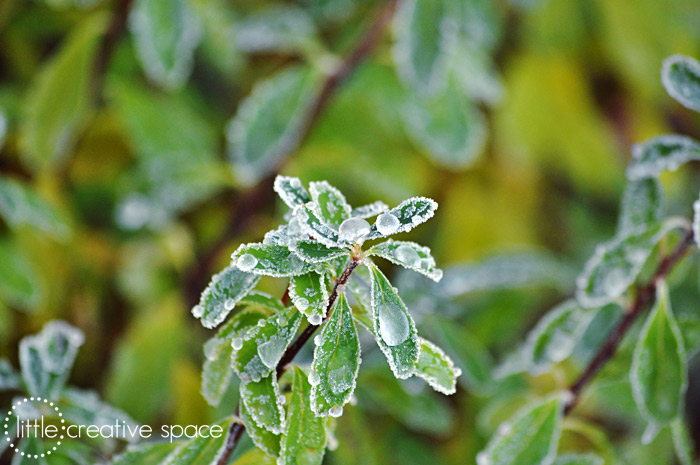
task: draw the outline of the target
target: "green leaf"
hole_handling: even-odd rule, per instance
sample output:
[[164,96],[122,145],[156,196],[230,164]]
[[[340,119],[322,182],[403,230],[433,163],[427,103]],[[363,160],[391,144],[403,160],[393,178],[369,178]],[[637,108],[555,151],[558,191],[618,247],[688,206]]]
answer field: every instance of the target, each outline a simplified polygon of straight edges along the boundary
[[445,18],[445,2],[429,0],[407,0],[399,4],[395,22],[396,41],[394,47],[394,58],[401,78],[407,83],[424,93],[431,93],[441,89],[445,84],[446,50],[448,46],[448,37]]
[[84,334],[78,329],[73,327],[62,321],[53,321],[46,324],[39,334],[26,337],[20,341],[19,355],[22,378],[29,394],[50,399],[56,399],[69,375],[79,348],[84,343]]
[[150,80],[166,89],[174,90],[183,86],[190,74],[192,68],[194,51],[201,39],[201,28],[198,18],[186,0],[136,0],[129,15],[129,27],[134,39],[136,49],[144,71]]
[[306,68],[289,68],[259,83],[248,97],[240,103],[237,113],[229,124],[227,131],[228,149],[229,157],[235,168],[237,178],[243,185],[252,185],[277,167],[291,150],[296,148],[303,129],[301,119],[308,103],[316,80]]
[[682,416],[672,420],[671,427],[673,442],[677,457],[681,465],[694,465],[695,461],[694,459],[695,453],[693,443],[687,426]]
[[257,326],[246,333],[239,349],[235,351],[232,359],[234,368],[243,382],[258,381],[274,372],[276,366],[300,325],[302,316],[293,306],[284,311],[259,321]]
[[654,178],[641,179],[641,180],[628,182],[623,195],[620,215],[618,219],[617,235],[618,237],[630,235],[632,232],[641,230],[648,229],[658,223],[661,218],[664,204],[663,193],[661,186],[658,180]]
[[280,463],[300,465],[320,465],[325,451],[326,441],[325,418],[317,417],[312,410],[310,395],[312,388],[303,371],[295,365],[291,398],[287,422],[281,443]]
[[[434,200],[423,197],[413,197],[402,202],[396,207],[392,209],[388,212],[378,217],[376,222],[372,225],[370,233],[366,239],[370,240],[395,234],[410,231],[416,226],[432,218],[437,209],[438,205]],[[390,215],[394,217],[393,219],[384,215]]]
[[317,325],[321,323],[326,314],[326,308],[329,297],[326,280],[324,275],[315,272],[311,272],[300,276],[292,277],[289,284],[289,295],[296,308],[306,316],[311,324]]
[[311,407],[316,415],[322,416],[329,415],[337,417],[354,392],[361,359],[360,345],[356,328],[353,320],[352,311],[345,297],[344,293],[340,293],[331,314],[322,331],[315,339],[314,357],[310,375],[311,385]]
[[497,433],[492,437],[486,449],[477,456],[477,465],[550,465],[554,461],[561,430],[561,423],[563,415],[563,404],[560,398],[553,398],[531,407],[527,407],[521,411],[512,419],[500,426]]
[[338,232],[323,223],[317,213],[313,202],[308,203],[298,207],[294,210],[293,215],[299,223],[303,233],[313,236],[314,240],[330,248],[338,246],[340,239]]
[[46,463],[42,458],[38,458],[47,450],[42,445],[38,438],[31,436],[19,441],[18,450],[15,454],[12,461],[12,465],[38,465],[36,464],[43,465]]
[[283,401],[276,375],[274,372],[258,381],[242,382],[240,386],[240,396],[248,414],[258,426],[263,428],[274,434],[280,434],[285,426],[285,413],[283,405]]
[[286,308],[279,299],[275,298],[268,294],[257,291],[252,291],[240,300],[239,305],[254,309],[266,314],[267,315],[281,311],[282,311]]
[[257,322],[270,315],[253,308],[247,308],[232,317],[228,323],[221,328],[218,334],[204,345],[205,361],[203,365],[201,393],[210,405],[218,406],[229,386],[233,372],[231,368],[231,361],[234,348],[232,344],[240,344],[246,332],[257,324]]
[[194,438],[183,444],[178,447],[162,462],[162,465],[210,465],[216,463],[225,450],[228,430],[233,418],[228,418],[216,424],[220,427],[222,431],[218,438],[211,433]]
[[240,414],[249,436],[255,445],[267,455],[273,457],[277,457],[280,452],[280,435],[271,432],[257,423],[249,413],[244,403],[240,403]]
[[456,380],[461,374],[461,370],[455,367],[453,362],[441,349],[431,342],[419,337],[419,341],[421,348],[415,374],[426,381],[433,389],[446,395],[450,395],[456,393]]
[[293,209],[310,201],[311,199],[310,195],[301,182],[299,178],[277,175],[274,182],[274,190],[288,207]]
[[20,388],[21,384],[21,378],[19,373],[17,373],[10,363],[6,358],[0,358],[0,391],[15,390]]
[[249,15],[236,26],[236,44],[242,51],[250,53],[271,52],[303,52],[311,45],[315,43],[316,28],[313,22],[304,9],[290,5],[279,5],[266,8]]
[[554,462],[553,465],[603,465],[604,462],[602,458],[592,454],[577,454],[570,453],[559,456]]
[[307,263],[301,260],[294,252],[283,246],[260,243],[251,243],[242,245],[232,254],[232,265],[244,272],[275,277],[288,277],[301,275],[307,273],[313,269],[313,265]]
[[234,266],[230,266],[214,276],[200,298],[199,304],[192,308],[192,314],[201,320],[202,325],[206,328],[213,328],[221,324],[242,298],[255,287],[260,279],[258,275],[242,271]]
[[381,271],[374,264],[368,263],[371,279],[371,303],[373,311],[373,333],[380,348],[385,355],[394,374],[397,378],[404,379],[414,374],[416,364],[419,354],[419,346],[415,324],[405,305],[395,289]]
[[650,177],[658,177],[663,171],[674,171],[684,164],[690,161],[700,160],[700,143],[688,137],[674,134],[667,134],[658,136],[640,144],[636,144],[632,148],[633,162],[627,167],[627,177],[632,180],[637,180]]
[[376,245],[371,248],[368,253],[374,255],[384,258],[394,263],[422,274],[437,282],[442,279],[443,273],[436,265],[434,258],[432,257],[430,249],[413,242],[401,241],[395,241],[391,239]]
[[551,366],[564,360],[570,356],[583,335],[588,326],[597,313],[592,310],[583,310],[573,299],[558,306],[545,315],[528,335],[526,346],[527,355],[530,361],[529,366],[529,371],[534,374],[539,374],[547,371]]
[[679,55],[674,55],[664,60],[662,70],[662,80],[663,84],[670,96],[675,99],[687,108],[700,112],[700,63],[696,60],[690,57]]
[[343,256],[349,256],[350,253],[348,249],[336,247],[328,247],[318,242],[310,240],[299,240],[294,246],[290,246],[290,249],[304,261],[308,263],[322,263],[334,260]]
[[148,444],[128,445],[126,451],[115,457],[110,465],[162,465],[163,461],[177,448],[182,444],[179,443],[162,442],[155,444]]
[[4,240],[0,240],[0,298],[7,304],[23,309],[31,309],[35,307],[39,301],[41,296],[35,269],[27,258],[17,249],[15,244]]
[[14,228],[25,225],[37,228],[59,239],[66,239],[71,232],[65,219],[49,204],[44,200],[31,188],[14,179],[8,178],[0,178],[0,215],[4,218],[8,225]]
[[72,150],[90,116],[92,106],[90,88],[96,53],[100,37],[105,29],[106,17],[101,14],[90,16],[71,34],[54,57],[38,72],[28,92],[25,107],[26,113],[20,128],[20,140],[24,161],[35,170],[44,170],[53,168]]
[[578,302],[585,308],[599,307],[611,302],[623,294],[631,284],[633,284],[657,243],[675,224],[669,222],[623,237],[617,237],[603,244],[598,246],[594,254],[588,261],[583,272],[577,280],[578,289],[576,294]]
[[443,91],[433,96],[423,96],[415,93],[409,96],[401,114],[404,120],[409,138],[429,155],[436,164],[454,170],[464,169],[474,164],[483,152],[486,144],[487,131],[484,118],[476,107],[460,92],[452,85]]
[[685,354],[682,338],[670,306],[668,290],[664,282],[657,285],[657,302],[647,319],[635,347],[630,374],[630,379],[636,404],[643,416],[651,423],[661,426],[668,424],[680,413],[687,384]]
[[351,209],[344,196],[339,190],[324,180],[319,182],[311,182],[309,188],[310,194],[318,213],[319,218],[327,225],[335,229],[339,227],[341,223],[350,217]]

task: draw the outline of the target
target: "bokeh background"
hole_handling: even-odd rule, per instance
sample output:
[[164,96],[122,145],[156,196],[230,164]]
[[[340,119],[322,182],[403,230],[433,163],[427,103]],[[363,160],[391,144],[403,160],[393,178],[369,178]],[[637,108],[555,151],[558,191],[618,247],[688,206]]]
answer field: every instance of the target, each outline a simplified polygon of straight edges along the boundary
[[[338,426],[339,447],[325,458],[331,464],[470,464],[498,423],[533,394],[564,386],[581,365],[574,360],[541,377],[516,377],[496,384],[489,372],[517,347],[541,314],[573,292],[576,275],[598,243],[613,235],[631,144],[669,131],[700,137],[700,119],[667,96],[659,79],[662,59],[677,53],[700,57],[700,5],[691,0],[468,0],[463,46],[454,47],[458,92],[432,104],[433,121],[421,130],[411,125],[412,105],[420,93],[397,70],[394,45],[402,35],[397,22],[381,32],[368,52],[326,101],[308,133],[268,170],[251,176],[242,165],[227,126],[243,101],[271,76],[307,64],[330,70],[361,41],[386,4],[377,0],[303,0],[284,2],[206,0],[133,2],[101,0],[1,0],[0,13],[0,354],[17,364],[17,342],[53,319],[67,320],[87,333],[70,383],[96,391],[138,421],[150,424],[210,424],[235,407],[235,386],[218,409],[209,407],[199,392],[203,342],[211,336],[189,313],[210,276],[228,264],[230,253],[242,242],[259,241],[286,210],[274,196],[267,176],[277,170],[307,181],[325,179],[340,188],[354,206],[380,199],[392,206],[415,194],[433,197],[441,205],[434,220],[410,233],[410,239],[430,246],[440,266],[477,265],[494,256],[512,256],[523,264],[513,281],[437,300],[405,297],[420,324],[452,327],[452,352],[459,363],[477,363],[484,377],[466,379],[451,399],[427,392],[418,385],[393,381],[376,352],[364,354],[356,408],[348,408]],[[642,447],[629,388],[612,366],[592,391],[607,389],[607,415],[585,405],[579,414],[591,422],[571,419],[563,440],[571,444],[620,447],[631,464],[674,463],[668,436]],[[687,217],[700,185],[696,168],[663,177],[670,211]],[[697,276],[686,268],[674,310],[697,325]],[[697,432],[698,379],[692,375],[687,408]],[[151,15],[153,32],[124,14],[140,4],[140,14]],[[387,267],[407,294],[419,284]],[[279,297],[285,289],[282,280],[268,280],[262,287]],[[279,98],[266,108],[273,128],[275,112],[290,104]],[[471,135],[460,157],[450,158],[463,133]],[[12,205],[18,188],[29,207]],[[262,131],[255,136],[264,143],[273,133]],[[466,111],[465,120],[454,121],[454,112]],[[618,364],[630,363],[624,349]]]

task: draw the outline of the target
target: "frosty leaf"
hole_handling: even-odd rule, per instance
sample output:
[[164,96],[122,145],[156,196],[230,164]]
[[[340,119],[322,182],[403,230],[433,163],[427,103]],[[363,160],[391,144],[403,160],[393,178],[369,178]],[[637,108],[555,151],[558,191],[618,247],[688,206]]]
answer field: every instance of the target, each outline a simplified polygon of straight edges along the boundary
[[642,414],[650,423],[662,426],[672,421],[681,411],[687,383],[685,355],[682,338],[670,306],[668,290],[664,283],[660,283],[657,289],[657,300],[655,306],[649,315],[636,343],[630,374],[630,379],[636,404]]
[[249,437],[250,437],[254,444],[267,455],[273,457],[278,457],[280,450],[280,438],[279,434],[272,433],[265,428],[257,424],[256,422],[249,413],[244,403],[239,404],[240,410],[240,415]]
[[450,86],[444,91],[432,96],[410,95],[401,114],[405,122],[409,138],[420,148],[424,150],[438,165],[454,170],[463,169],[473,164],[482,153],[485,147],[487,132],[484,118],[476,107],[460,92],[454,86]]
[[[89,424],[101,427],[105,425],[114,425],[118,421],[123,424],[131,427],[132,431],[139,425],[127,415],[127,414],[101,400],[97,393],[93,391],[88,391],[72,388],[65,388],[62,393],[62,400],[61,411],[66,421],[76,424]],[[140,439],[137,434],[133,436],[126,432],[125,439],[129,441],[137,441]]]
[[293,306],[283,311],[258,322],[257,326],[248,331],[240,344],[240,348],[235,351],[232,360],[234,368],[243,382],[258,381],[262,378],[267,376],[275,370],[277,364],[294,336],[301,322],[301,315]]
[[627,168],[627,177],[632,180],[637,180],[649,177],[658,177],[663,171],[675,171],[681,165],[693,160],[700,160],[700,143],[688,137],[674,134],[667,134],[658,136],[640,144],[636,144],[632,148],[633,161]]
[[53,321],[46,324],[39,334],[25,337],[20,343],[19,354],[22,378],[28,392],[32,395],[52,399],[56,398],[68,377],[79,348],[84,343],[84,335],[80,330],[60,321]]
[[343,256],[349,256],[350,253],[348,249],[336,247],[328,247],[315,241],[309,240],[303,240],[296,243],[291,249],[304,261],[308,263],[321,263],[331,261]]
[[358,217],[367,219],[376,216],[389,210],[389,207],[385,203],[380,201],[376,201],[376,202],[358,207],[353,209],[351,213],[351,217]]
[[619,237],[598,246],[594,254],[588,261],[582,274],[577,280],[578,289],[576,295],[579,302],[584,308],[599,307],[611,302],[623,294],[634,281],[657,243],[673,225],[669,224],[665,225],[658,225],[652,228],[624,237]]
[[617,236],[626,236],[637,230],[647,229],[656,224],[659,220],[661,216],[663,208],[663,192],[657,179],[653,178],[640,179],[642,180],[628,182],[623,195],[620,215],[618,221]]
[[12,228],[25,225],[37,228],[59,239],[65,239],[69,233],[69,228],[64,218],[32,189],[13,179],[7,178],[0,178],[0,215]]
[[663,84],[670,96],[675,99],[687,108],[700,112],[700,63],[694,59],[690,57],[679,55],[674,55],[664,60],[662,71],[662,80]]
[[323,328],[321,334],[313,341],[316,343],[311,373],[309,377],[311,381],[311,407],[316,415],[336,415],[349,400],[355,389],[361,358],[359,339],[353,320],[352,311],[343,293],[340,293],[330,316]]
[[421,246],[413,242],[397,241],[390,239],[374,246],[369,250],[369,254],[376,255],[397,264],[420,273],[428,277],[437,282],[442,279],[443,273],[437,266],[429,248]]
[[245,382],[240,383],[240,396],[247,412],[257,425],[275,434],[279,434],[285,426],[285,414],[282,397],[276,375],[274,372],[257,381]]
[[254,308],[247,308],[232,317],[229,322],[222,327],[216,336],[205,343],[204,347],[205,355],[205,361],[203,365],[201,393],[210,405],[218,406],[230,384],[232,375],[231,364],[232,354],[234,349],[233,344],[237,346],[242,343],[243,338],[248,330],[256,326],[258,321],[269,315]]
[[369,266],[371,278],[371,301],[373,312],[373,333],[380,348],[385,355],[395,376],[401,379],[409,378],[414,372],[419,353],[419,347],[416,329],[413,320],[401,298],[388,280],[380,270],[370,263]]
[[237,113],[229,124],[227,131],[228,153],[236,171],[237,178],[243,185],[252,185],[277,167],[289,150],[295,148],[301,134],[301,118],[311,95],[315,78],[304,68],[291,68],[283,71],[257,85],[246,99],[240,103]]
[[[255,309],[268,315],[277,312],[284,310],[285,306],[277,299],[268,294],[257,291],[252,291],[240,300],[239,305],[244,305],[248,308]],[[220,331],[224,331],[223,327]]]
[[304,373],[299,367],[294,366],[292,390],[287,422],[281,442],[281,450],[279,463],[305,465],[320,465],[323,459],[326,443],[325,418],[317,417],[311,409],[311,402],[310,395],[312,387],[309,383]]
[[329,298],[326,281],[324,275],[318,273],[313,272],[290,278],[289,290],[289,294],[292,301],[299,311],[309,318],[309,323],[319,325],[326,314],[326,306]]
[[163,443],[129,445],[125,451],[114,458],[110,465],[161,465],[166,458],[177,448],[182,444],[177,443],[161,442]]
[[521,411],[512,419],[500,425],[497,432],[491,439],[486,449],[477,455],[477,465],[551,465],[554,461],[561,430],[561,423],[563,415],[563,402],[558,398],[554,398],[531,407],[527,407]]
[[13,390],[20,388],[21,384],[21,378],[19,373],[17,373],[7,359],[3,358],[0,358],[0,391]]
[[554,462],[553,465],[603,465],[604,461],[599,457],[595,455],[591,454],[574,454],[570,453],[559,456]]
[[396,40],[393,53],[399,74],[404,81],[423,93],[431,93],[441,89],[445,83],[446,51],[447,47],[445,21],[445,3],[431,0],[408,0],[399,5],[395,22]]
[[473,292],[494,291],[505,289],[514,289],[546,285],[559,289],[567,289],[572,273],[559,262],[550,256],[542,253],[532,252],[523,252],[514,254],[491,257],[477,263],[453,266],[445,270],[443,279],[435,287],[434,294],[448,298],[456,298]]
[[562,361],[569,357],[596,313],[595,311],[584,311],[572,300],[564,303],[546,314],[529,334],[527,339],[526,350],[530,359],[529,371],[534,374],[539,374],[548,370],[552,365]]
[[192,314],[201,320],[202,325],[206,328],[213,328],[219,325],[235,307],[238,302],[259,282],[260,276],[242,271],[233,265],[214,275],[200,298],[199,304],[192,309]]
[[186,0],[137,0],[131,9],[129,20],[129,26],[134,39],[136,50],[142,66],[149,79],[167,89],[174,90],[183,86],[190,74],[192,68],[194,51],[201,39],[201,26],[197,17]]
[[282,246],[259,243],[251,243],[240,246],[232,255],[232,266],[244,272],[275,277],[289,277],[303,274],[311,271],[312,265],[304,262],[294,253],[287,248]]
[[303,9],[289,5],[283,6],[273,6],[252,14],[239,23],[236,28],[236,44],[242,51],[250,53],[269,52],[303,52],[314,40],[316,29],[312,20]]
[[368,240],[384,237],[398,233],[410,231],[416,226],[432,218],[438,206],[434,200],[423,197],[413,197],[402,202],[396,207],[378,217],[376,222],[372,225],[370,234],[367,237]]
[[190,440],[179,446],[163,461],[161,465],[210,465],[216,463],[226,449],[227,433],[233,418],[228,418],[216,424],[221,428],[222,434],[212,434],[202,435]]
[[302,184],[299,178],[279,175],[275,178],[274,185],[274,190],[288,207],[293,209],[310,201],[311,199],[309,194]]
[[35,270],[31,263],[16,247],[14,243],[0,240],[0,299],[5,303],[23,309],[31,309],[36,306],[40,299],[40,290],[37,285],[38,281]]
[[673,442],[676,455],[681,465],[692,465],[696,462],[694,461],[695,453],[693,443],[687,426],[682,416],[672,420],[671,427]]
[[344,221],[350,217],[351,209],[344,196],[339,190],[323,180],[319,182],[311,182],[309,186],[310,194],[319,214],[319,218],[327,225],[336,230]]
[[340,240],[338,232],[323,223],[316,212],[316,206],[311,202],[297,208],[294,212],[294,217],[298,220],[303,232],[313,237],[314,240],[330,248],[337,246]]
[[38,72],[28,92],[25,105],[26,113],[20,128],[20,141],[25,161],[35,170],[56,167],[73,148],[91,113],[91,76],[94,69],[95,56],[100,39],[106,27],[106,16],[96,15],[85,20],[64,43],[57,54]]
[[456,379],[461,374],[461,370],[455,367],[451,359],[438,347],[434,344],[422,338],[418,338],[421,347],[418,361],[416,364],[416,370],[415,374],[426,381],[433,389],[446,395],[450,395],[456,393]]

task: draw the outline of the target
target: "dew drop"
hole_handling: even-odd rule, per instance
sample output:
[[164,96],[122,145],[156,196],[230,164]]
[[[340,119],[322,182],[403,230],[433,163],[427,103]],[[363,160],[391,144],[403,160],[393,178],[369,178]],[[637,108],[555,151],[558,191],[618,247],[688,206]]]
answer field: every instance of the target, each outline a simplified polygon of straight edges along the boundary
[[343,221],[339,228],[339,232],[341,239],[351,242],[359,242],[364,239],[364,237],[368,235],[370,231],[370,225],[365,219],[354,217]]
[[201,318],[204,313],[204,307],[201,305],[195,305],[192,309],[191,311],[192,315],[196,318]]
[[212,338],[205,343],[203,347],[204,355],[208,360],[212,361],[216,359],[216,349],[220,342],[217,338]]
[[227,299],[224,303],[224,308],[227,310],[231,310],[235,307],[235,303],[234,299]]
[[491,461],[488,455],[484,452],[479,452],[481,453],[477,454],[476,459],[478,465],[491,465]]
[[264,365],[271,369],[274,369],[279,361],[286,347],[286,343],[284,339],[275,337],[259,345],[257,349],[257,353]]
[[258,263],[258,259],[251,254],[248,253],[241,255],[238,259],[236,263],[238,268],[243,271],[249,271],[253,269]]
[[301,297],[302,298],[298,298],[294,305],[301,311],[302,311],[306,310],[309,306],[310,305],[308,299]]
[[314,343],[316,346],[320,346],[322,343],[322,336],[319,334],[314,337]]
[[239,350],[241,349],[243,345],[243,341],[242,339],[238,337],[234,337],[231,341],[231,344],[234,350]]
[[308,320],[311,325],[317,326],[321,324],[322,322],[322,316],[318,314],[313,314],[308,316]]
[[394,250],[393,254],[396,258],[398,260],[410,266],[418,266],[420,261],[420,257],[414,248],[406,244],[402,244],[395,250]]
[[314,386],[320,384],[320,378],[319,374],[315,371],[311,371],[308,376],[308,380],[311,385]]
[[333,406],[329,411],[329,416],[337,418],[343,415],[343,407],[341,406]]
[[394,233],[399,229],[400,223],[397,217],[390,213],[383,213],[377,218],[376,223],[376,227],[379,233],[383,235],[390,235]]
[[384,341],[389,346],[396,346],[401,344],[408,338],[410,325],[407,316],[398,305],[390,303],[384,303],[377,306],[377,310],[379,322],[379,329],[380,335]]

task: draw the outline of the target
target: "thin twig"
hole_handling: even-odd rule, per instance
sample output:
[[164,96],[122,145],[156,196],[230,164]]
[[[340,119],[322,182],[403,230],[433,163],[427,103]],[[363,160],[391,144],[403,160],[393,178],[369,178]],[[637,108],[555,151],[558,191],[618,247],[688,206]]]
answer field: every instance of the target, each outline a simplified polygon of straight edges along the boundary
[[[308,325],[302,333],[297,337],[293,343],[288,346],[277,365],[276,370],[276,376],[278,380],[281,377],[288,365],[295,357],[312,335],[322,325]],[[226,465],[230,457],[238,443],[246,427],[241,422],[234,422],[229,429],[224,451],[216,465]],[[340,286],[344,286],[351,275],[360,262],[354,256],[346,267],[341,275],[334,285],[327,304],[324,321],[330,316],[330,312],[336,300],[339,293]],[[236,408],[236,416],[238,416],[240,411],[240,400],[239,404]]]
[[113,13],[108,27],[104,35],[97,53],[94,66],[93,73],[92,87],[95,98],[98,102],[102,100],[102,93],[106,72],[119,39],[125,30],[129,11],[133,0],[118,0]]
[[634,323],[655,300],[658,283],[666,277],[677,263],[681,260],[693,243],[693,231],[689,230],[673,251],[660,262],[653,276],[644,286],[640,288],[634,301],[628,309],[616,327],[609,333],[608,337],[586,368],[569,389],[572,395],[565,407],[564,414],[568,415],[578,404],[583,389],[594,379],[596,375],[615,354],[624,337]]
[[379,42],[395,11],[398,0],[389,0],[367,30],[346,56],[325,78],[315,96],[306,108],[298,129],[299,137],[295,138],[289,145],[281,149],[280,154],[282,161],[273,174],[263,179],[255,186],[243,192],[236,202],[237,207],[222,234],[209,249],[198,258],[196,266],[189,272],[185,274],[185,285],[186,297],[190,306],[195,304],[214,263],[222,251],[251,221],[261,205],[265,204],[271,195],[275,173],[280,171],[285,160],[305,141],[333,96],[345,81],[369,55]]

